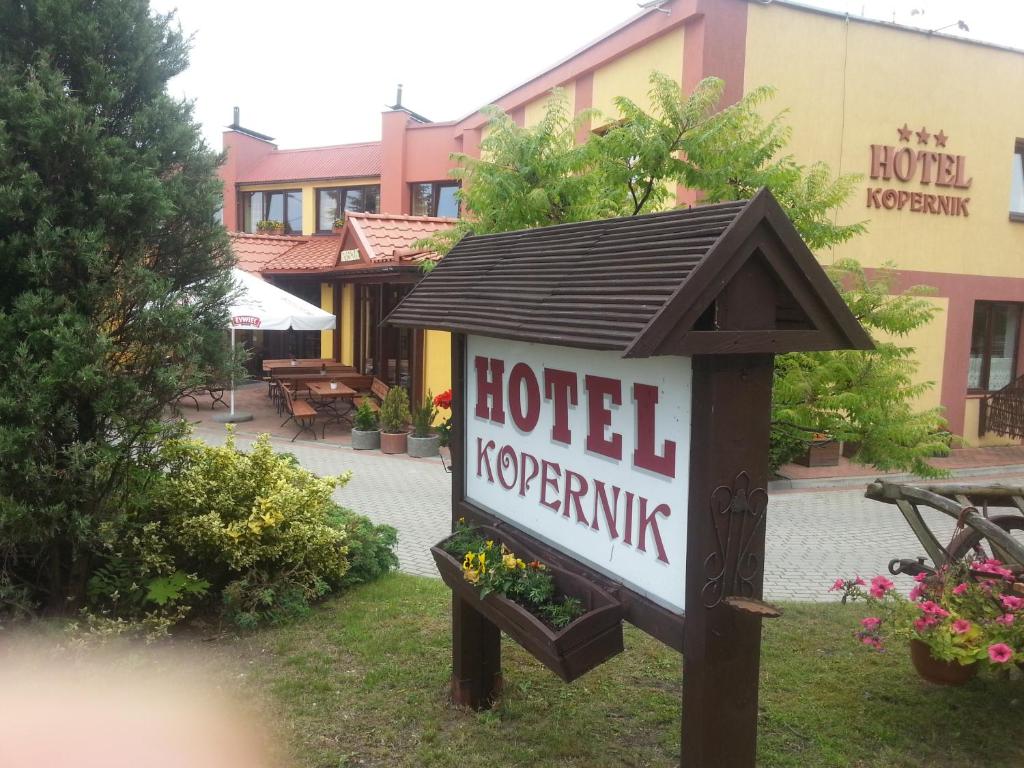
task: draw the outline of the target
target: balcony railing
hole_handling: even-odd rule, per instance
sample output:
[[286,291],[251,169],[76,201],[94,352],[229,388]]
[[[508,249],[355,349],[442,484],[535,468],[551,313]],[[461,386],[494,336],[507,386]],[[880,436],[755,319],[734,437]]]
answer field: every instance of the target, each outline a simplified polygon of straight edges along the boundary
[[987,432],[992,432],[999,435],[1024,440],[1024,376],[1021,376],[1003,388],[986,396],[980,401],[979,424],[979,438]]

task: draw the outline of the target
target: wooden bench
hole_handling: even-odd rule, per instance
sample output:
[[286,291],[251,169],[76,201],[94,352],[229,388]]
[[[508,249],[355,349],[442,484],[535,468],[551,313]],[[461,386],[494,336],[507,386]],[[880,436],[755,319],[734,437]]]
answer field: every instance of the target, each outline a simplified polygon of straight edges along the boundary
[[290,441],[294,442],[302,432],[309,431],[316,440],[315,423],[317,412],[309,402],[301,400],[295,400],[290,389],[286,386],[282,386],[281,391],[285,408],[290,416],[280,426],[284,426],[293,419],[300,428]]
[[365,401],[373,412],[378,412],[381,404],[391,389],[386,383],[374,377],[370,385],[370,393],[362,397],[356,398],[353,401],[356,407],[360,407]]

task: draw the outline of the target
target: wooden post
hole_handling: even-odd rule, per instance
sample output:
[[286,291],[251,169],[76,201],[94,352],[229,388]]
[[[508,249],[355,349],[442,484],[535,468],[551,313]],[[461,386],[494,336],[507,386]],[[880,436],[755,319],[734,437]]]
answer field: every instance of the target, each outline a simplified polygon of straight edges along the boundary
[[[501,687],[501,662],[500,629],[453,593],[452,604],[452,636],[453,670],[451,685],[451,693],[454,703],[476,709],[489,709]],[[466,452],[463,448],[463,427],[466,410],[464,399],[466,340],[465,334],[452,334],[452,427],[450,438],[450,448],[453,465],[452,477],[453,489],[452,523],[453,527],[461,514],[459,506],[464,497],[465,486]]]
[[[684,768],[754,768],[756,757],[761,618],[730,607],[724,599],[731,596],[762,598],[767,502],[767,483],[774,356],[770,354],[698,355],[693,358],[693,410],[687,543],[686,596],[681,762]],[[773,326],[776,298],[772,280],[753,259],[739,271],[718,301],[716,322],[723,331]]]
[[500,630],[465,601],[453,594],[452,608],[453,672],[451,687],[453,703],[477,709],[489,709],[501,688],[501,659]]
[[691,459],[690,511],[688,521],[686,615],[684,630],[684,659],[681,764],[686,768],[752,768],[755,764],[761,619],[732,609],[722,599],[733,594],[761,598],[764,555],[764,522],[772,363],[772,355],[743,356],[701,356],[694,358],[694,407]]

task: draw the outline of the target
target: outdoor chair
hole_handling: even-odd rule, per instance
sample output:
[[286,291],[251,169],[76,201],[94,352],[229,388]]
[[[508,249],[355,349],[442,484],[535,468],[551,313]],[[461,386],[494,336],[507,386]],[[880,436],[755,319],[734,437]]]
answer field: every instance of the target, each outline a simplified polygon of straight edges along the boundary
[[286,386],[282,386],[281,389],[284,405],[289,415],[281,426],[285,426],[288,422],[294,420],[299,428],[291,440],[293,443],[300,434],[307,431],[311,433],[314,440],[316,439],[315,424],[317,412],[309,402],[294,399],[291,390]]
[[364,402],[368,404],[371,410],[375,412],[379,411],[380,405],[384,400],[389,392],[390,388],[386,383],[377,378],[373,378],[370,387],[370,393],[353,400],[355,407],[360,407]]

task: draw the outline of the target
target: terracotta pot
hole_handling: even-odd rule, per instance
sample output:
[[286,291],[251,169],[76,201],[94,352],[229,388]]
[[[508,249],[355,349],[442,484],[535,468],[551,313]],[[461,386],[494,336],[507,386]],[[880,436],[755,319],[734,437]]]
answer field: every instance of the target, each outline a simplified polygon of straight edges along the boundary
[[963,665],[956,662],[948,662],[934,658],[927,644],[917,639],[910,639],[911,659],[914,667],[921,678],[933,684],[955,686],[964,684],[971,680],[978,672],[978,663]]
[[381,452],[387,454],[400,454],[407,452],[407,442],[409,433],[405,432],[396,433],[382,432],[380,436],[381,438]]

